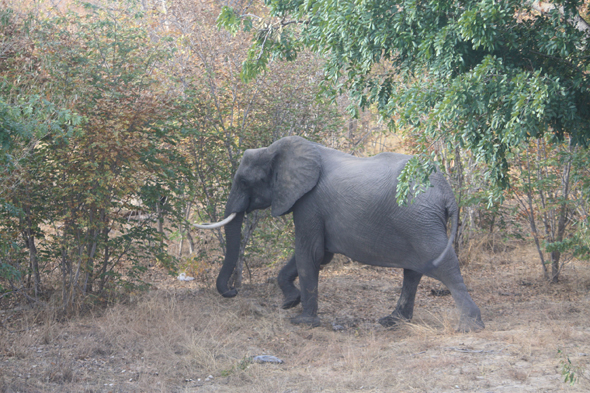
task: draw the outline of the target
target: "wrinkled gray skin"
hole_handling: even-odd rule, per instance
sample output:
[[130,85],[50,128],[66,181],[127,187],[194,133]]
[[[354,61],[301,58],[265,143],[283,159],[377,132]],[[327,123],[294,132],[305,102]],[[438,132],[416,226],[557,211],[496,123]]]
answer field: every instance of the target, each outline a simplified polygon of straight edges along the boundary
[[[234,297],[238,291],[228,287],[228,281],[236,265],[239,251],[242,220],[245,212],[271,207],[273,217],[292,212],[295,225],[295,253],[279,273],[278,282],[285,298],[282,307],[286,309],[302,304],[302,314],[291,319],[292,323],[318,326],[318,279],[320,266],[329,263],[335,253],[343,254],[361,263],[377,266],[403,268],[404,274],[402,291],[394,312],[378,321],[385,326],[392,326],[412,318],[417,287],[423,274],[436,278],[448,287],[461,314],[459,329],[463,331],[483,329],[480,311],[468,293],[460,272],[458,260],[451,244],[457,228],[457,205],[451,188],[439,172],[431,176],[432,187],[415,198],[412,204],[402,207],[398,206],[395,199],[397,178],[410,156],[393,153],[383,153],[370,158],[359,158],[308,141],[299,137],[286,137],[265,148],[247,150],[236,173],[226,208],[225,217],[235,212],[236,216],[225,228],[227,247],[224,263],[217,280],[217,289],[224,297]],[[447,219],[452,218],[452,236],[447,239]],[[293,284],[298,275],[300,290]]]

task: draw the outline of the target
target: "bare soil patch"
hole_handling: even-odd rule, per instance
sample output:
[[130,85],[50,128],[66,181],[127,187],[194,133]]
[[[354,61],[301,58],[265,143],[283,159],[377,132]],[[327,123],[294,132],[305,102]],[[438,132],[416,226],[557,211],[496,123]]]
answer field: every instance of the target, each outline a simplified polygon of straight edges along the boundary
[[[1,310],[0,345],[0,392],[362,392],[590,392],[590,266],[586,263],[568,264],[558,285],[544,283],[533,249],[519,245],[497,252],[483,253],[462,270],[472,296],[481,309],[486,329],[477,333],[455,333],[457,319],[451,296],[434,296],[444,287],[437,281],[424,278],[418,290],[414,321],[394,330],[384,329],[376,321],[393,310],[401,287],[401,270],[367,267],[338,258],[321,272],[320,301],[321,326],[313,329],[291,325],[287,320],[301,310],[279,310],[282,299],[274,280],[279,267],[254,269],[252,278],[234,299],[221,298],[212,287],[212,280],[178,281],[156,270],[152,271],[153,290],[118,305],[61,323],[39,313],[10,310]],[[278,356],[284,364],[259,364],[251,362],[251,357],[263,354]],[[566,355],[571,362],[570,369],[578,379],[572,387],[562,381]]]

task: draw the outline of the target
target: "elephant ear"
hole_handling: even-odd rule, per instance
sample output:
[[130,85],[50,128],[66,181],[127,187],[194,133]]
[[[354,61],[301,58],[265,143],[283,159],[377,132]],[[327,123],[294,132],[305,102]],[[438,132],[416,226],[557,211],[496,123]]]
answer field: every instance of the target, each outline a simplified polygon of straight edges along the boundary
[[273,156],[272,193],[272,216],[279,216],[288,212],[299,198],[300,198],[312,189],[317,183],[320,175],[321,167],[321,160],[319,151],[315,144],[303,138],[295,136],[282,138],[269,146],[269,151]]

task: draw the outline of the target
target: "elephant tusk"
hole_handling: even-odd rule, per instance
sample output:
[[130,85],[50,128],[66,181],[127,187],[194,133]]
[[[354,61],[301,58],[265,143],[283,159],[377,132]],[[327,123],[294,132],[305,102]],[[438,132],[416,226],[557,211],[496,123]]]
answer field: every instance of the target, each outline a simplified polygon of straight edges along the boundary
[[228,217],[221,221],[216,223],[206,224],[192,224],[196,227],[202,229],[213,229],[221,227],[229,223],[236,215],[236,213],[231,213]]

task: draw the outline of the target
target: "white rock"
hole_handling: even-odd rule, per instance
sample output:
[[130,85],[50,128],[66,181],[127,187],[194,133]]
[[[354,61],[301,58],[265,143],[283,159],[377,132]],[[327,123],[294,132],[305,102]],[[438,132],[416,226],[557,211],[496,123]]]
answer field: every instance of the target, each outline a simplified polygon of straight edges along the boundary
[[282,364],[283,362],[284,361],[274,356],[266,355],[258,355],[260,356],[255,356],[252,360],[257,363],[269,363]]
[[190,281],[194,280],[194,277],[187,276],[186,273],[182,273],[178,276],[178,280],[183,281]]

